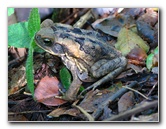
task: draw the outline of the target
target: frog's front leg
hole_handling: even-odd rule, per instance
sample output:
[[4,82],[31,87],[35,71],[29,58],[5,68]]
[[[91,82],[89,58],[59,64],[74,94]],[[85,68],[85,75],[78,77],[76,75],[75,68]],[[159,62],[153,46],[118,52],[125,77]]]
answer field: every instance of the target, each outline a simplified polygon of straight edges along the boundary
[[116,58],[112,60],[107,61],[104,59],[97,62],[91,67],[91,72],[93,76],[93,77],[98,78],[102,76],[105,76],[90,86],[80,93],[80,95],[84,92],[93,88],[93,90],[102,84],[111,80],[121,73],[125,68],[127,64],[127,59],[124,57],[118,57],[120,58]]
[[77,73],[77,67],[75,66],[71,66],[70,70],[72,74],[73,78],[73,80],[69,88],[66,92],[62,98],[65,100],[69,101],[73,101],[77,99],[77,94],[79,90],[82,83],[80,79],[78,78]]

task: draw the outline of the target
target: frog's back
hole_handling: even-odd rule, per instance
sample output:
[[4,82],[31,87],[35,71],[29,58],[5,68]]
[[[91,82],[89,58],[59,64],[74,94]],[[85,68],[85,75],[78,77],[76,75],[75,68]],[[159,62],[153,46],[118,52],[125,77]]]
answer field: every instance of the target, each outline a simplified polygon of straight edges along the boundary
[[57,36],[58,37],[57,42],[60,42],[64,47],[70,56],[84,60],[91,60],[92,62],[92,63],[103,58],[108,59],[114,58],[119,55],[119,52],[106,41],[101,34],[95,31],[91,30],[86,30],[77,28],[73,28],[72,26],[67,25],[67,27],[62,24],[60,24],[58,23],[51,27],[54,31],[54,32]]

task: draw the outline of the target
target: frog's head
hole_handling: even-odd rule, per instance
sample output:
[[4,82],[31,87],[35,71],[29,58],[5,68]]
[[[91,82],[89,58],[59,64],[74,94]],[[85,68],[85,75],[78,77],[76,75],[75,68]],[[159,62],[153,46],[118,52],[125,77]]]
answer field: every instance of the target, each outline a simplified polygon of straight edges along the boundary
[[54,31],[49,27],[45,27],[47,28],[42,28],[41,30],[36,33],[35,37],[35,41],[37,45],[46,51],[54,55],[59,56],[62,54],[64,54],[63,49],[61,44],[60,46],[60,44],[56,42],[57,37],[54,33]]

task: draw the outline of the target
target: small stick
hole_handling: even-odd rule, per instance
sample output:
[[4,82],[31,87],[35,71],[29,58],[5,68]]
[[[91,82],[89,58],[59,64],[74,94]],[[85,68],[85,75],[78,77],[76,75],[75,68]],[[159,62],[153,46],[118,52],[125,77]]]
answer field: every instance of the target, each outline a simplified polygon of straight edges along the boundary
[[73,26],[73,27],[82,28],[82,27],[87,21],[88,20],[92,17],[91,10],[88,11],[88,12],[79,19],[80,20],[76,22]]
[[150,91],[147,96],[149,96],[152,92],[158,83],[159,82],[156,82]]
[[29,111],[15,112],[9,112],[8,115],[12,115],[21,114],[34,113],[46,113],[51,111],[53,110],[40,110],[38,111]]
[[135,92],[139,94],[143,97],[148,100],[150,100],[150,99],[138,91],[129,87],[125,86],[121,86],[123,87],[130,90]]
[[154,100],[156,101],[146,102],[142,103],[144,104],[139,105],[136,107],[130,110],[128,110],[124,112],[117,115],[116,115],[104,120],[105,121],[116,121],[121,120],[130,116],[134,114],[136,114],[140,112],[144,111],[150,108],[152,108],[158,106],[158,100]]

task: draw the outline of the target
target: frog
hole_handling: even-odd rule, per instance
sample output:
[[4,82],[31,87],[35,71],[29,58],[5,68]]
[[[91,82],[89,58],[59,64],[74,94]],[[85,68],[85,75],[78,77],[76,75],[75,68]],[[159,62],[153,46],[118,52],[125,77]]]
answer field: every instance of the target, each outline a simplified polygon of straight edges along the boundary
[[47,52],[53,55],[60,57],[64,65],[68,68],[72,75],[73,79],[69,88],[63,95],[61,98],[68,101],[73,101],[78,99],[78,95],[80,87],[83,82],[93,82],[86,90],[95,89],[99,86],[113,79],[121,73],[126,67],[127,63],[127,59],[104,38],[102,34],[94,30],[88,30],[72,27],[74,26],[58,23],[53,23],[53,20],[47,19],[41,23],[41,28],[35,35],[35,41],[38,46]]

